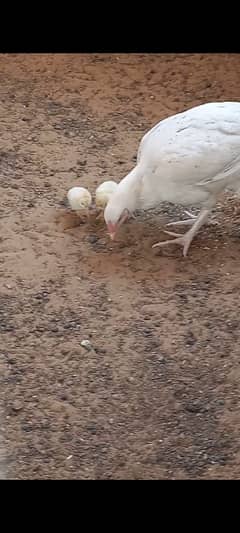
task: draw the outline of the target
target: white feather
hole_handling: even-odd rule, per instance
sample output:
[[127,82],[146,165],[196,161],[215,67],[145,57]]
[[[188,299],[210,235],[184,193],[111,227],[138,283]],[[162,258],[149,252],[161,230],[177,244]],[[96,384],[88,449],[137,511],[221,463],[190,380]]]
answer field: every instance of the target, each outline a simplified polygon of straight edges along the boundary
[[92,201],[92,197],[90,193],[86,188],[80,187],[73,187],[68,191],[67,196],[69,204],[72,210],[79,210],[87,208],[91,205]]

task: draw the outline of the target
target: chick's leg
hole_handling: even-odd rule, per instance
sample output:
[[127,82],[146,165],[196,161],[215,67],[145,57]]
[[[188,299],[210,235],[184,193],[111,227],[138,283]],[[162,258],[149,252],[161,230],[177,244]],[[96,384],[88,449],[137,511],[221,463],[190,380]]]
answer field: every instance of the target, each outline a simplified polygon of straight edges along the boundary
[[94,221],[98,221],[103,215],[103,209],[100,208],[93,205],[89,207],[86,213],[86,216],[89,223]]
[[201,227],[206,221],[212,209],[202,209],[199,215],[193,225],[192,228],[182,235],[171,232],[166,231],[164,232],[177,238],[160,242],[153,245],[153,248],[167,245],[172,243],[179,244],[183,247],[183,256],[186,257],[190,246],[193,239]]

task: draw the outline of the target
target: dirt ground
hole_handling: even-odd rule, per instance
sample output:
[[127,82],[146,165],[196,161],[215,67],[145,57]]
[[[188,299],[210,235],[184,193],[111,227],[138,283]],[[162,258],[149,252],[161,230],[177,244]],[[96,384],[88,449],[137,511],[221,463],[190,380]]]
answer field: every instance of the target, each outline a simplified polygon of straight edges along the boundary
[[[206,226],[194,241],[187,259],[183,259],[181,247],[152,250],[151,245],[163,238],[163,224],[183,214],[177,206],[162,205],[157,213],[146,213],[123,227],[116,242],[110,243],[103,221],[80,222],[66,207],[66,192],[71,186],[83,184],[93,192],[99,183],[107,179],[121,180],[134,165],[138,144],[143,134],[162,118],[206,101],[239,100],[240,59],[238,55],[60,55],[0,55],[0,172],[1,202],[0,273],[0,477],[14,479],[236,479],[240,477],[240,387],[239,278],[240,244],[239,216],[233,214],[234,200],[225,195],[215,211],[218,226]],[[90,340],[92,348],[89,352],[80,345],[84,339]]]

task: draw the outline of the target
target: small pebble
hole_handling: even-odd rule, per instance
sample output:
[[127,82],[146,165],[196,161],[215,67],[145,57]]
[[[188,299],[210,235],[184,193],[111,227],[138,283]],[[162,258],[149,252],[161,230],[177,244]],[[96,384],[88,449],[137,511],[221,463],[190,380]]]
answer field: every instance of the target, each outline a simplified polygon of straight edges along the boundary
[[86,350],[91,351],[92,347],[92,346],[89,340],[85,339],[86,340],[81,341],[81,346],[85,348]]
[[92,244],[98,243],[97,242],[98,240],[98,236],[96,235],[90,235],[88,238],[88,242]]
[[57,333],[59,330],[59,328],[55,326],[51,327],[50,326],[50,331],[54,333]]
[[23,409],[23,403],[19,400],[14,400],[12,404],[12,409],[15,411],[21,411],[19,410]]

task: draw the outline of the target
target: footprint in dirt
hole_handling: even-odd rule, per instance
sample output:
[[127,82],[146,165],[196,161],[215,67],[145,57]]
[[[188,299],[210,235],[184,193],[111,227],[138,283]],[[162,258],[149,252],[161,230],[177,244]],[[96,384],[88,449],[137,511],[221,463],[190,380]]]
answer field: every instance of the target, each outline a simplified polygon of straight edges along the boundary
[[84,227],[89,228],[89,232],[92,228],[99,228],[103,227],[104,221],[102,213],[94,212],[95,211],[85,213],[83,214],[79,214],[69,211],[66,209],[56,213],[55,212],[54,221],[60,231],[66,231],[80,226]]

